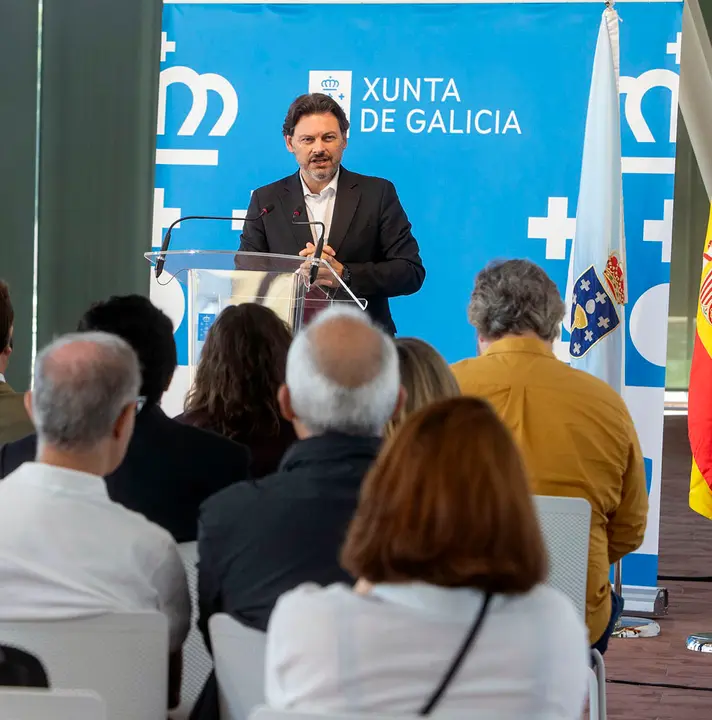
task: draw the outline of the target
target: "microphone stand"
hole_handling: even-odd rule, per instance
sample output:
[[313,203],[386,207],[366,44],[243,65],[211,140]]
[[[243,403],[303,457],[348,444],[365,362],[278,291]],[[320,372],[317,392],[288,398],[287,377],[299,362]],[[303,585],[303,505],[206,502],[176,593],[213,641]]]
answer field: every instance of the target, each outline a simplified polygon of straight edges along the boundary
[[205,220],[234,221],[253,222],[262,218],[274,209],[274,204],[268,204],[260,210],[256,216],[235,217],[215,216],[201,216],[195,215],[182,217],[171,223],[163,239],[160,251],[161,255],[158,259],[155,266],[155,278],[157,279],[162,274],[165,263],[165,254],[168,250],[173,229],[179,224],[184,221],[193,220]]
[[309,286],[315,283],[318,275],[319,263],[323,253],[325,232],[325,224],[319,221],[299,220],[304,211],[303,206],[299,206],[293,213],[292,220],[292,225],[314,226],[318,226],[320,230],[319,236],[317,240],[313,257],[313,262],[309,274]]

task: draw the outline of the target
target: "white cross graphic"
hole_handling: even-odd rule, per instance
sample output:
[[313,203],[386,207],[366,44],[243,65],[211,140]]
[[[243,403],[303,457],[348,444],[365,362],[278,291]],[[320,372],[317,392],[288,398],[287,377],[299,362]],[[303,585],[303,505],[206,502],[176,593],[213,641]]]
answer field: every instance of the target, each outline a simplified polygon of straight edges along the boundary
[[[181,216],[181,208],[176,208],[164,207],[165,193],[165,188],[155,188],[154,193],[153,221],[152,236],[152,247],[156,247],[160,248],[162,244],[163,229],[168,227]],[[180,227],[179,223],[176,227]]]
[[590,330],[586,330],[584,334],[584,338],[586,342],[591,342],[593,339],[593,332]]
[[601,304],[605,304],[607,300],[607,297],[605,293],[601,292],[597,292],[595,298],[596,302],[597,302]]
[[580,289],[585,291],[589,291],[590,289],[590,281],[586,280],[582,280],[580,284]]
[[167,53],[176,52],[176,41],[168,41],[167,36],[167,32],[161,32],[161,54],[160,58],[161,62],[165,62],[167,58]]
[[602,316],[599,316],[598,321],[598,327],[602,328],[607,329],[610,323],[610,319]]
[[247,209],[232,209],[232,217],[234,218],[231,224],[231,229],[237,231],[242,231],[244,225],[244,221],[236,218],[244,218],[247,214]]
[[581,350],[581,345],[578,343],[574,343],[573,346],[573,354],[578,355],[580,354]]
[[674,55],[676,64],[680,65],[681,55],[681,37],[682,33],[678,31],[675,42],[671,42],[667,43],[666,48],[666,54]]
[[528,239],[546,239],[546,259],[566,260],[567,241],[574,238],[576,222],[575,218],[568,218],[568,197],[548,197],[548,212],[547,217],[528,217]]
[[664,200],[663,220],[644,220],[643,240],[650,242],[662,242],[661,261],[670,263],[671,259],[672,229],[673,224],[673,200]]

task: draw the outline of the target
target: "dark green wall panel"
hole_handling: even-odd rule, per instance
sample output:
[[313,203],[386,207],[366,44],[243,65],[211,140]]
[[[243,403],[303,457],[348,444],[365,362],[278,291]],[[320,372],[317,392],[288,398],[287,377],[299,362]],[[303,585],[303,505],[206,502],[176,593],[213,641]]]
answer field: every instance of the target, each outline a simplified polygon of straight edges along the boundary
[[33,0],[0,0],[0,136],[2,143],[0,150],[0,276],[10,284],[15,314],[15,347],[8,373],[8,379],[18,391],[26,389],[29,382],[31,352],[35,183],[36,155],[37,42],[38,26],[37,3]]
[[44,0],[43,26],[39,196],[39,308],[38,337],[40,346],[59,333],[74,329],[78,318],[91,303],[117,293],[148,292],[148,270],[142,254],[150,248],[162,3],[158,0]]

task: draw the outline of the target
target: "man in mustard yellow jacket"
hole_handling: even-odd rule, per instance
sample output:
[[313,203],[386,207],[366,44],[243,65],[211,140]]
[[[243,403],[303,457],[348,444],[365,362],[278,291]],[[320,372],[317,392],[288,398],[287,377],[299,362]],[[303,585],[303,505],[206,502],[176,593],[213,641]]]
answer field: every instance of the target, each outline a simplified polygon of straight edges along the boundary
[[478,274],[467,315],[478,332],[479,357],[461,361],[452,367],[463,394],[487,399],[516,438],[530,475],[534,494],[581,497],[592,505],[587,593],[587,622],[592,646],[604,653],[613,628],[623,608],[622,598],[612,593],[609,578],[610,565],[642,545],[646,525],[648,502],[643,458],[634,425],[623,399],[609,385],[589,374],[572,368],[555,357],[553,350],[565,309],[556,285],[539,266],[525,260],[513,260],[490,265]]
[[6,283],[0,280],[0,446],[23,437],[32,433],[34,429],[25,409],[23,394],[14,392],[11,386],[6,382],[4,374],[7,368],[12,348],[14,313]]

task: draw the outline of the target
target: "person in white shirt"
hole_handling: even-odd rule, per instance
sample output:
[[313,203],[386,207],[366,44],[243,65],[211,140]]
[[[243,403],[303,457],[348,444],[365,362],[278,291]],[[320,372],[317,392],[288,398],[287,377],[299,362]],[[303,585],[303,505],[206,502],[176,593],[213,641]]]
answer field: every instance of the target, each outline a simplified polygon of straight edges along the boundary
[[429,714],[432,709],[446,717],[546,720],[579,720],[587,692],[589,653],[586,627],[567,597],[543,584],[547,573],[546,553],[521,458],[510,435],[487,403],[476,398],[455,398],[433,404],[411,415],[386,445],[362,486],[360,501],[341,555],[342,567],[359,579],[354,589],[338,584],[323,588],[306,584],[282,596],[275,607],[268,630],[266,664],[266,700],[274,708],[319,713]]
[[123,611],[158,610],[168,616],[173,675],[171,705],[175,704],[175,687],[179,687],[181,648],[190,626],[190,602],[185,573],[176,545],[168,532],[109,499],[103,477],[113,471],[122,461],[133,430],[141,378],[137,355],[123,339],[106,333],[88,332],[60,337],[37,356],[33,392],[26,395],[26,406],[36,426],[38,441],[37,461],[23,464],[0,483],[0,615],[1,621],[74,618]]

